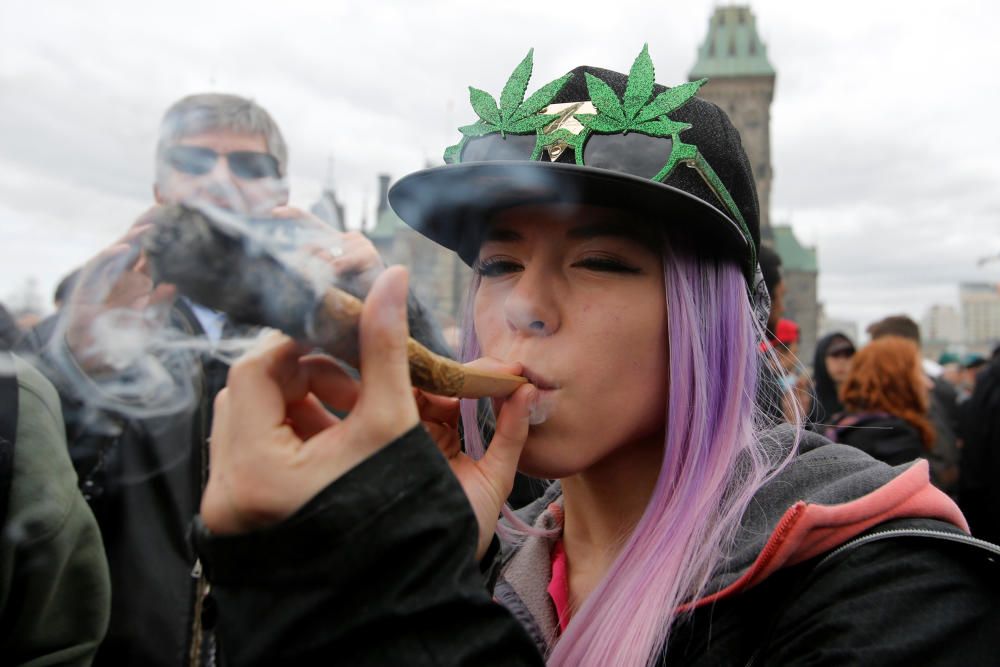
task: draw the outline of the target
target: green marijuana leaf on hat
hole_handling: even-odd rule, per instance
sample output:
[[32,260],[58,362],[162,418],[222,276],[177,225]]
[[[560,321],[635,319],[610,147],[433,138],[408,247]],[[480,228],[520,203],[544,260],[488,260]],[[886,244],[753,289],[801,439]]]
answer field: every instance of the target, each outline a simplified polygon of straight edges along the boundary
[[599,114],[579,114],[575,116],[583,125],[595,131],[605,133],[625,133],[635,131],[652,136],[671,137],[691,127],[690,124],[673,121],[664,116],[685,104],[708,79],[704,79],[683,84],[666,90],[650,101],[654,84],[654,67],[648,52],[648,44],[644,46],[631,67],[623,102],[609,85],[596,76],[586,72],[586,83],[591,100]]

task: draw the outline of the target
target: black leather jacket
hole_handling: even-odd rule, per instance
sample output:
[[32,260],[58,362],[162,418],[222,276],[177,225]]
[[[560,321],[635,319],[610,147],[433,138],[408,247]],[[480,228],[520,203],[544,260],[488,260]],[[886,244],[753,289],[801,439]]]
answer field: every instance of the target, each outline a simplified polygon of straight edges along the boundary
[[[207,355],[194,360],[193,389],[195,398],[188,410],[156,418],[130,418],[105,410],[94,410],[80,386],[86,386],[86,379],[68,377],[51,361],[56,329],[55,316],[39,325],[22,343],[59,390],[67,423],[68,443],[82,489],[98,519],[109,561],[112,587],[111,619],[108,634],[95,659],[94,665],[169,667],[216,664],[214,639],[205,622],[207,582],[188,539],[189,524],[198,511],[208,469],[208,446],[214,397],[225,384],[229,366]],[[408,305],[411,334],[438,354],[449,354],[434,320],[411,294]],[[170,326],[193,337],[205,334],[196,316],[183,299],[177,299],[170,315]]]
[[[417,427],[327,487],[290,518],[273,527],[238,536],[213,536],[196,520],[193,538],[213,586],[212,598],[218,603],[219,648],[229,665],[544,665],[543,657],[525,629],[506,608],[492,601],[475,560],[476,522],[461,488],[422,427]],[[924,665],[992,664],[1000,651],[1000,607],[995,602],[1000,591],[999,548],[974,544],[956,528],[935,520],[908,519],[885,525],[845,545],[845,550],[786,568],[747,591],[701,607],[678,626],[666,653],[667,664],[708,665]]]

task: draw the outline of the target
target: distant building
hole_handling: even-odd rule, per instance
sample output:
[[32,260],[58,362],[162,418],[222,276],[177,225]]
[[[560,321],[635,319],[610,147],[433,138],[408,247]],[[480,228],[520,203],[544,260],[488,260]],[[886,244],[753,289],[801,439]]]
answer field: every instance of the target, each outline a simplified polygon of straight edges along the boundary
[[770,107],[774,93],[776,71],[767,58],[766,46],[757,33],[755,17],[748,6],[718,6],[709,20],[709,29],[704,41],[699,48],[696,62],[689,74],[690,81],[709,77],[709,82],[699,90],[699,96],[720,106],[729,116],[738,130],[753,170],[758,193],[762,242],[773,247],[782,259],[787,291],[785,316],[796,321],[800,327],[800,358],[809,360],[813,354],[819,323],[817,296],[818,267],[815,248],[802,245],[788,226],[772,226],[769,209],[771,188],[774,172],[771,161],[770,140]]
[[816,296],[817,292],[817,253],[815,247],[805,246],[800,243],[788,225],[773,225],[771,243],[773,248],[782,259],[782,274],[786,289],[784,301],[785,317],[794,320],[800,326],[800,341],[799,354],[801,359],[809,361],[813,357],[819,328],[820,310]]
[[347,231],[346,219],[343,205],[337,198],[334,190],[332,157],[331,158],[325,185],[319,199],[313,205],[309,210],[315,215],[340,231]]
[[929,358],[936,359],[945,351],[956,351],[962,343],[962,321],[958,310],[951,305],[933,304],[926,312],[920,323],[921,338],[924,355]]
[[461,310],[466,288],[471,278],[471,271],[457,255],[423,236],[408,226],[397,216],[388,203],[387,194],[391,179],[386,173],[378,176],[379,182],[379,197],[374,228],[365,231],[387,264],[403,264],[409,268],[411,288],[424,305],[432,309],[444,330],[454,327],[461,319]]
[[847,335],[856,346],[860,345],[859,337],[860,335],[859,325],[856,321],[840,318],[828,317],[824,312],[822,307],[820,307],[818,339],[832,333],[838,332]]
[[963,340],[967,351],[988,355],[992,349],[1000,340],[1000,286],[992,283],[961,283],[959,291]]
[[762,233],[770,226],[769,201],[773,173],[770,150],[770,106],[773,98],[776,74],[766,55],[766,47],[757,33],[755,19],[748,5],[717,7],[710,20],[708,34],[699,49],[697,60],[689,74],[690,81],[708,77],[709,81],[699,92],[699,96],[718,105],[726,112],[740,133],[744,148],[752,165],[758,192]]

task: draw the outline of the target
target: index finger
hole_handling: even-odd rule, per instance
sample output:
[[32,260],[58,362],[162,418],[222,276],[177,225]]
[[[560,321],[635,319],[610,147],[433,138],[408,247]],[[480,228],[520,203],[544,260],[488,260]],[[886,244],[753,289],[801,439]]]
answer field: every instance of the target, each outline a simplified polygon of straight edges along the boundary
[[264,337],[256,348],[236,362],[230,369],[227,384],[232,414],[237,415],[242,428],[251,433],[265,432],[283,424],[287,414],[286,404],[303,400],[308,391],[307,373],[303,372],[298,363],[301,350],[294,340],[283,334],[274,332]]

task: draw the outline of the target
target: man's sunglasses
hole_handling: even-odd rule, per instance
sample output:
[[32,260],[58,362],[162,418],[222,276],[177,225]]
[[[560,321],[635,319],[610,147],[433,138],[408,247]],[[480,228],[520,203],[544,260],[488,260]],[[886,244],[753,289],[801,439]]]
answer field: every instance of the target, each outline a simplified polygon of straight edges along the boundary
[[207,147],[183,145],[176,145],[166,151],[166,162],[177,171],[195,176],[207,174],[213,169],[220,156],[226,158],[230,172],[242,179],[280,178],[280,171],[277,159],[270,154],[252,151],[235,151],[221,154]]

